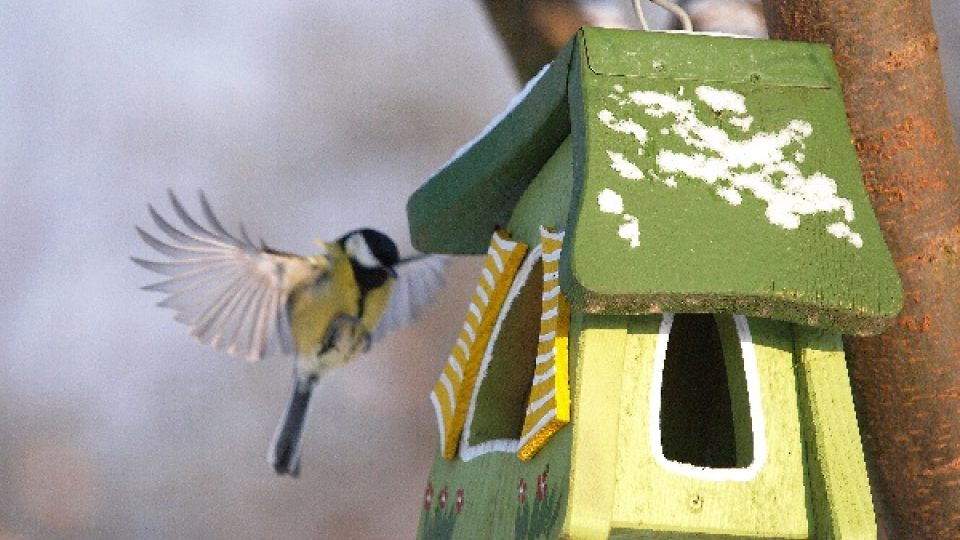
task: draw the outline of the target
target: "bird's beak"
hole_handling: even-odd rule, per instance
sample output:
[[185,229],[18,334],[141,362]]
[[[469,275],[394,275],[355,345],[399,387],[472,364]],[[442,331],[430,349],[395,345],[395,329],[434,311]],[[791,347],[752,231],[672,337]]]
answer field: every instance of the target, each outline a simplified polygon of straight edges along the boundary
[[386,267],[387,270],[391,277],[395,279],[398,277],[396,270],[392,267]]

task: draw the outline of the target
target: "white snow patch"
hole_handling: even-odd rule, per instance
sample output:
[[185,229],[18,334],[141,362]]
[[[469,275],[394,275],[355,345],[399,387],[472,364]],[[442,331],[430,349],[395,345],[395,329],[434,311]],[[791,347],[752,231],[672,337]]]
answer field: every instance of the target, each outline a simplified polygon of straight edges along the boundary
[[633,248],[640,246],[640,238],[639,221],[637,217],[629,214],[623,214],[624,223],[618,227],[618,235],[622,238],[629,241],[630,246]]
[[[671,126],[659,130],[661,135],[675,134],[690,148],[687,152],[665,149],[659,150],[655,158],[659,173],[667,173],[663,184],[676,187],[676,175],[701,181],[713,187],[718,195],[729,204],[736,206],[742,203],[745,192],[766,203],[765,217],[771,224],[787,229],[798,229],[802,217],[823,213],[841,213],[844,220],[827,226],[827,232],[858,248],[862,247],[862,238],[849,225],[855,218],[852,202],[838,195],[836,181],[819,171],[807,176],[798,167],[804,160],[805,141],[813,132],[812,124],[800,119],[791,120],[782,129],[772,132],[756,132],[747,138],[735,139],[722,127],[707,124],[697,116],[694,102],[671,94],[642,90],[627,93],[627,99],[611,96],[621,107],[638,106],[643,114],[655,119],[674,118]],[[738,115],[728,121],[742,132],[749,131],[754,119],[747,114],[746,100],[743,94],[701,85],[695,89],[695,95],[715,112],[730,111]],[[639,123],[631,119],[628,124],[618,121],[614,112],[605,110],[598,116],[606,127],[620,133],[631,133],[640,144],[639,153],[643,154],[646,138],[637,137]],[[612,168],[624,178],[639,181],[645,177],[644,172],[622,154],[608,150]],[[621,237],[629,237],[628,222],[621,227]],[[651,178],[659,180],[658,174],[651,174]]]
[[742,202],[742,197],[740,193],[735,189],[728,187],[717,188],[717,193],[730,204],[736,206],[740,205]]
[[635,122],[631,119],[618,120],[611,111],[605,109],[600,111],[597,115],[603,124],[614,131],[620,133],[631,134],[642,147],[646,144],[648,136],[647,130]]
[[623,177],[632,180],[640,180],[644,178],[644,173],[639,167],[625,158],[623,154],[610,151],[606,151],[611,160],[611,167]]
[[730,111],[741,115],[745,115],[747,111],[744,96],[734,91],[717,89],[709,86],[700,86],[695,89],[695,93],[699,99],[710,107],[714,111],[719,113],[725,111]]
[[598,196],[598,204],[602,212],[609,213],[622,214],[624,210],[623,201],[622,197],[616,192],[611,189],[607,188],[602,190]]
[[601,212],[620,215],[622,218],[622,223],[617,227],[618,236],[628,241],[631,248],[639,247],[640,243],[640,232],[639,219],[632,215],[624,213],[624,205],[622,196],[613,190],[605,187],[598,195],[597,200]]
[[862,237],[857,233],[853,232],[846,223],[841,222],[837,222],[827,226],[826,231],[837,238],[847,239],[850,243],[859,248],[863,245]]
[[754,120],[753,116],[743,116],[741,117],[733,117],[729,119],[730,123],[745,132],[749,131],[750,128]]

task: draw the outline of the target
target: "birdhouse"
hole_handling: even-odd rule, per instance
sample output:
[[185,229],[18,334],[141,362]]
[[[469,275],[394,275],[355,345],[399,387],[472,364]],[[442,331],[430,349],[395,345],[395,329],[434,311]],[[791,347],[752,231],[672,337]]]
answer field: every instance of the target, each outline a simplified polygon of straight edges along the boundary
[[781,538],[875,538],[874,516],[840,335],[879,333],[901,309],[901,286],[864,189],[845,115],[839,81],[829,49],[821,45],[698,35],[585,28],[517,97],[512,106],[413,195],[407,208],[414,245],[425,252],[485,255],[484,264],[462,328],[431,396],[441,437],[424,496],[420,539]]

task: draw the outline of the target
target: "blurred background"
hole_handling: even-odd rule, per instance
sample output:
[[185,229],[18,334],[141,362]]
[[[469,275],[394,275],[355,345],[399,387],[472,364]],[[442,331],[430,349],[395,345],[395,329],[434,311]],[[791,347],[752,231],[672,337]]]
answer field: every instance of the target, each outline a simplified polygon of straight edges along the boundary
[[[292,366],[283,362],[244,363],[196,344],[168,312],[152,306],[160,298],[137,288],[155,279],[127,257],[153,255],[134,234],[135,223],[151,230],[146,203],[170,215],[165,189],[172,188],[194,210],[196,189],[204,189],[226,225],[239,223],[277,248],[308,253],[315,237],[333,238],[357,226],[373,226],[391,234],[409,252],[404,206],[407,196],[507,103],[519,85],[480,4],[473,0],[420,0],[400,3],[299,0],[86,1],[0,0],[0,540],[67,539],[266,538],[411,539],[437,437],[428,395],[461,322],[481,260],[469,257],[454,264],[437,306],[417,325],[392,336],[369,354],[321,382],[308,424],[301,479],[278,478],[265,461],[266,449],[288,395]],[[763,25],[751,0],[694,0],[688,3],[701,28],[753,34]],[[947,82],[956,116],[960,10],[955,0],[934,0]],[[588,2],[597,24],[615,26],[632,23],[625,2]],[[669,25],[662,11],[650,9],[653,26]]]

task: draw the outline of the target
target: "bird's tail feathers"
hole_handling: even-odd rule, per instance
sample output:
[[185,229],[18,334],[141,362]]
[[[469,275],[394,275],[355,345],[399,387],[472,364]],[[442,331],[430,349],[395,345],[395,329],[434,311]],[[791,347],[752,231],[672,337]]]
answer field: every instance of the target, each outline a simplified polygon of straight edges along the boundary
[[301,448],[303,431],[313,388],[317,381],[316,377],[303,378],[295,375],[295,381],[293,391],[289,402],[275,434],[267,456],[267,461],[271,464],[278,475],[287,474],[294,478],[299,477]]

